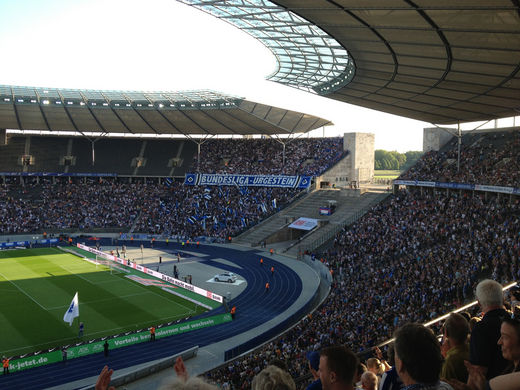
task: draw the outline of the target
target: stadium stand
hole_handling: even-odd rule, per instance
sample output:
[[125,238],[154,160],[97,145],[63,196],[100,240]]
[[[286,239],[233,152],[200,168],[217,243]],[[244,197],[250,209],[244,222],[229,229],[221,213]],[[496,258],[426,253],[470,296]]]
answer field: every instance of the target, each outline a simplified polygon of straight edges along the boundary
[[[339,138],[322,138],[318,139],[295,139],[288,142],[286,148],[286,162],[282,166],[283,156],[283,149],[281,144],[273,139],[245,139],[211,140],[205,143],[201,149],[201,162],[200,171],[207,173],[240,173],[249,174],[253,172],[261,174],[285,174],[318,175],[337,162],[344,156],[343,147],[343,140]],[[193,164],[196,168],[196,160]]]
[[424,194],[414,189],[400,192],[375,208],[363,218],[336,236],[333,247],[321,256],[333,273],[334,281],[329,297],[313,314],[308,316],[293,329],[255,352],[208,373],[207,377],[224,386],[240,388],[249,386],[253,375],[273,359],[281,359],[287,363],[293,378],[305,377],[307,370],[305,355],[309,350],[319,350],[328,345],[348,344],[359,354],[392,337],[393,331],[406,322],[424,322],[456,308],[473,298],[474,286],[484,274],[502,283],[520,279],[520,266],[518,256],[519,238],[518,217],[520,213],[520,203],[492,197],[462,193],[429,192]]
[[[4,172],[19,172],[23,171],[20,161],[21,156],[34,153],[36,165],[30,167],[30,172],[81,173],[113,173],[123,176],[184,177],[184,173],[197,170],[197,151],[195,143],[184,140],[175,140],[100,138],[94,140],[95,154],[95,166],[92,165],[92,140],[80,137],[55,137],[8,135],[8,145],[1,146],[0,162]],[[283,147],[278,141],[271,139],[222,139],[205,141],[201,147],[201,160],[200,173],[225,173],[290,174],[313,175],[321,173],[341,159],[344,155],[342,138],[310,138],[308,139],[294,139],[287,143],[285,166],[283,162]],[[75,156],[73,166],[60,165],[63,156]],[[136,170],[135,157],[143,157],[147,162]],[[180,165],[172,166],[171,159],[177,159]],[[113,157],[117,150],[117,158]]]
[[25,137],[10,137],[10,144],[7,148],[4,144],[1,148],[2,152],[0,154],[0,165],[4,171],[9,171],[14,170],[18,172],[21,171],[21,167],[19,164],[21,156],[25,154],[24,152],[25,144]]
[[196,144],[187,140],[170,141],[158,140],[147,140],[147,142],[143,157],[146,158],[146,164],[138,169],[137,174],[148,176],[183,176],[186,171],[187,164],[196,153]]
[[57,172],[63,169],[60,165],[60,159],[55,157],[56,155],[65,157],[67,149],[67,138],[27,137],[25,139],[25,143],[30,152],[28,154],[34,156],[34,165],[28,166],[28,172]]
[[437,152],[433,151],[423,155],[417,164],[401,175],[398,179],[411,180],[436,181],[503,186],[520,187],[520,133],[516,131],[492,131],[494,132],[472,133],[466,134],[462,138],[460,161],[460,170],[457,171],[458,148],[457,144],[458,140],[454,137],[450,142]]
[[[329,297],[313,314],[306,317],[291,330],[253,353],[208,373],[207,377],[225,387],[236,388],[250,385],[252,377],[274,358],[286,361],[292,376],[301,384],[306,382],[305,352],[345,342],[360,354],[390,337],[397,327],[408,321],[423,322],[455,308],[472,299],[474,286],[483,275],[504,283],[520,279],[518,228],[519,202],[508,198],[469,192],[421,190],[412,187],[396,194],[335,237],[333,247],[318,256],[331,269],[334,281]],[[295,190],[185,187],[178,181],[159,184],[156,179],[136,179],[132,184],[125,178],[25,178],[23,187],[17,178],[6,177],[0,195],[3,207],[0,229],[9,233],[34,231],[50,226],[60,230],[73,226],[81,229],[115,227],[126,230],[133,226],[135,232],[190,236],[205,234],[222,238],[236,233],[276,210],[271,206],[274,196],[280,208],[296,194]],[[432,180],[441,180],[430,175],[439,171],[443,180],[468,180],[476,183],[500,171],[501,166],[515,158],[518,146],[517,133],[470,134],[464,138],[462,174],[451,176],[456,143],[451,142],[437,154],[430,153],[402,177]],[[273,141],[230,140],[208,142],[203,149],[204,157],[215,166],[225,158],[226,148],[234,151],[226,164],[218,172],[237,172],[260,171],[264,161],[251,150],[261,150],[268,154]],[[315,161],[316,165],[303,167],[308,155],[309,140],[300,140],[301,150],[291,150],[288,156],[301,156],[298,162],[303,168],[317,173],[328,167],[327,162]],[[336,150],[330,161],[342,156],[339,139],[316,141],[315,147]],[[125,161],[139,153],[139,141],[133,140],[133,151],[126,154]],[[106,147],[98,149],[100,154],[109,154],[112,150],[108,142]],[[491,184],[514,185],[514,180]],[[149,152],[164,150],[154,144]],[[510,173],[513,177],[518,171],[514,168]],[[482,165],[489,169],[474,169]],[[74,214],[69,210],[84,210]],[[206,232],[201,217],[205,217]],[[252,147],[243,147],[247,141]],[[43,200],[47,207],[40,207]]]
[[[123,176],[130,176],[136,171],[141,174],[142,167],[132,167],[131,161],[141,154],[141,149],[148,150],[141,155],[148,161],[162,161],[162,171],[171,170],[166,164],[172,153],[183,156],[180,161],[193,162],[194,147],[185,141],[154,141],[110,139],[101,139],[96,142],[96,164],[92,168],[90,141],[80,138],[17,137],[12,138],[5,149],[9,150],[12,141],[15,146],[24,143],[45,147],[47,157],[35,168],[43,172],[48,165],[60,172],[67,168],[56,163],[66,152],[65,145],[72,145],[72,155],[76,156],[75,165],[66,167],[72,172],[92,172],[117,173],[121,178],[86,179],[78,177],[46,179],[23,179],[24,190],[16,196],[11,196],[17,189],[17,184],[7,184],[1,194],[5,205],[9,204],[11,211],[2,217],[2,225],[6,234],[35,232],[45,228],[64,229],[109,228],[127,231],[135,224],[133,231],[186,237],[207,236],[224,238],[236,234],[283,207],[299,192],[291,189],[218,187],[212,188],[186,187],[179,181],[163,182],[147,179],[145,186],[142,179],[130,183]],[[273,140],[214,140],[204,147],[203,162],[209,161],[207,167],[218,166],[218,161],[223,159],[223,150],[230,150],[233,157],[226,168],[231,172],[280,173],[282,169],[281,155],[270,151],[276,146],[280,152],[282,147]],[[287,166],[291,168],[285,173],[298,174],[317,174],[328,168],[343,156],[341,138],[295,140],[288,149]],[[20,171],[20,166],[6,166],[5,170]],[[68,218],[71,210],[84,210]],[[117,159],[113,158],[117,149]],[[264,167],[274,167],[270,171]]]

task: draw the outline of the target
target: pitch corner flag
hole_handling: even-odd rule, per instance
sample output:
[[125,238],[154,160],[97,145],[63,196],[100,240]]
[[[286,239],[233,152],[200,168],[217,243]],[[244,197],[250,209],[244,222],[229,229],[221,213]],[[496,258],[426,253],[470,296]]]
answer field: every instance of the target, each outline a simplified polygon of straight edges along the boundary
[[79,317],[79,315],[78,292],[77,294],[77,291],[68,309],[64,315],[63,319],[65,322],[69,322],[69,326],[72,326],[73,321],[75,317]]

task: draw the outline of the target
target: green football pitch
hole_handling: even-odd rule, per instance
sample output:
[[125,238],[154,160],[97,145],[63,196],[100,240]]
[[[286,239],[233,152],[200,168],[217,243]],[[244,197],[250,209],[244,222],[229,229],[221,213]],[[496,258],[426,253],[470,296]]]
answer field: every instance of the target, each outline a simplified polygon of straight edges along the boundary
[[[127,273],[117,272],[117,267],[111,270],[104,265],[96,265],[54,248],[0,251],[0,354],[11,356],[52,348],[124,332],[132,331],[176,320],[201,313],[208,310],[190,301],[164,291],[159,287],[142,285],[126,277]],[[72,326],[62,320],[76,292],[78,292],[80,317],[74,319]],[[79,320],[85,324],[84,336],[80,339],[78,335]]]

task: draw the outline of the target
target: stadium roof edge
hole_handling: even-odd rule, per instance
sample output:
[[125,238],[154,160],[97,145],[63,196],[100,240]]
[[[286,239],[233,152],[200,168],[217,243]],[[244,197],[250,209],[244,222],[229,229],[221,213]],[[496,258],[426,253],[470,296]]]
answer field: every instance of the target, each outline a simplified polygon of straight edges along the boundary
[[[516,0],[469,0],[460,5],[447,0],[375,0],[368,2],[360,0],[226,0],[177,0],[197,7],[241,28],[258,39],[273,51],[279,62],[276,76],[269,76],[272,80],[299,88],[312,89],[313,77],[304,80],[308,71],[317,76],[323,72],[312,58],[305,63],[305,71],[295,71],[293,65],[301,65],[297,47],[292,48],[284,35],[285,30],[299,29],[300,20],[306,28],[324,33],[333,45],[346,53],[352,66],[352,74],[348,81],[320,92],[328,97],[343,102],[435,124],[451,124],[518,116],[520,112],[520,3]],[[289,20],[288,26],[275,19],[284,13]],[[276,37],[272,39],[264,37],[265,30]],[[333,59],[348,60],[341,54]],[[251,12],[253,6],[264,12]],[[245,16],[244,22],[237,19],[237,15]]]
[[355,70],[355,65],[345,47],[317,25],[303,18],[296,13],[268,0],[176,0],[214,16],[244,31],[258,40],[272,52],[277,60],[277,68],[267,79],[289,86],[323,95],[328,94],[339,89],[350,82],[354,76]]
[[208,90],[190,91],[157,91],[153,92],[47,88],[0,85],[0,128],[19,130],[58,131],[83,133],[159,135],[175,135],[191,137],[197,135],[211,136],[216,135],[291,135],[297,133],[304,133],[333,123],[328,120],[303,113],[249,101],[244,98]]

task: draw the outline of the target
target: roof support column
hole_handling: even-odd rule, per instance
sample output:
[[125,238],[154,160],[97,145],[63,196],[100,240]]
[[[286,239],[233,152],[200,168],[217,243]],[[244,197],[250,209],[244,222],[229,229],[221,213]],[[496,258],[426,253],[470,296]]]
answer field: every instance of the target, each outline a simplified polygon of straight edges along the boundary
[[457,135],[458,139],[458,146],[457,165],[457,172],[459,172],[460,168],[460,160],[461,148],[462,136],[461,131],[460,122],[458,122],[458,131]]
[[95,140],[91,140],[92,157],[92,166],[96,165],[95,164]]
[[286,143],[281,144],[283,145],[282,163],[282,166],[285,167],[286,153]]
[[197,144],[197,172],[200,173],[200,154],[201,144],[199,141]]
[[0,145],[7,145],[7,138],[6,129],[0,129]]
[[200,159],[201,145],[214,136],[212,135],[207,134],[204,138],[200,139],[196,139],[191,136],[192,135],[186,134],[184,135],[193,142],[197,144],[197,173],[200,173]]

